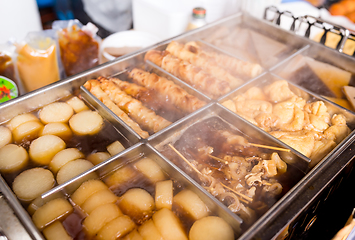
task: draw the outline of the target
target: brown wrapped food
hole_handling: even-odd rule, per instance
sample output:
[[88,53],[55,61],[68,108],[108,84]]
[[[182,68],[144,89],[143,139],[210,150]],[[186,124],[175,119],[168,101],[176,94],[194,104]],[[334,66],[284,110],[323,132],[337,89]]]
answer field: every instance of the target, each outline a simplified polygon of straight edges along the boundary
[[148,60],[163,68],[165,70],[207,94],[209,96],[213,98],[217,98],[229,92],[231,89],[229,82],[221,80],[209,74],[200,68],[193,65],[174,56],[167,51],[163,51],[151,50],[145,54],[145,60]]
[[66,28],[58,32],[59,37],[58,39],[60,50],[61,58],[64,68],[66,76],[70,76],[91,68],[98,65],[99,57],[99,44],[94,38],[84,31],[80,29],[77,25],[73,25],[72,27]]
[[161,94],[166,95],[166,98],[170,101],[176,106],[180,109],[186,112],[190,113],[200,108],[206,104],[205,102],[200,100],[196,97],[188,93],[183,89],[177,85],[165,78],[152,73],[147,72],[138,68],[134,68],[129,74],[133,81],[146,87],[149,89],[155,90]]

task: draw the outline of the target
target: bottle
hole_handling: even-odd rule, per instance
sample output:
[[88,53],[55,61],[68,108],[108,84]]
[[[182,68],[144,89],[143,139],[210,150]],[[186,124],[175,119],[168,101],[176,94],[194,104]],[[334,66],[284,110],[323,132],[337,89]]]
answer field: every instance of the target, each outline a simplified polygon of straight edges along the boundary
[[200,7],[197,7],[193,9],[192,19],[188,25],[186,30],[190,30],[201,27],[201,26],[206,25],[206,11],[204,8]]

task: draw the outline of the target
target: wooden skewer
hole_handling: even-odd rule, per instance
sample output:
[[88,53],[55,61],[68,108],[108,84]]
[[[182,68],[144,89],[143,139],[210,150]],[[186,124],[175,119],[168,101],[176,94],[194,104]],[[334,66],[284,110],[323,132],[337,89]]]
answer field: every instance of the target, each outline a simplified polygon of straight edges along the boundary
[[221,185],[233,192],[241,197],[242,197],[251,202],[253,201],[253,199],[243,194],[238,192],[231,188],[230,188],[222,183],[221,184]]
[[248,144],[256,147],[257,147],[269,149],[281,151],[290,152],[290,149],[288,149],[276,147],[264,145],[252,143],[250,143]]
[[168,144],[171,149],[172,147],[172,150],[182,158],[193,170],[197,172],[197,173],[202,175],[202,173],[193,165],[176,149],[170,144]]
[[209,154],[208,155],[209,157],[218,161],[222,162],[226,164],[228,164],[228,161],[225,160],[214,156]]

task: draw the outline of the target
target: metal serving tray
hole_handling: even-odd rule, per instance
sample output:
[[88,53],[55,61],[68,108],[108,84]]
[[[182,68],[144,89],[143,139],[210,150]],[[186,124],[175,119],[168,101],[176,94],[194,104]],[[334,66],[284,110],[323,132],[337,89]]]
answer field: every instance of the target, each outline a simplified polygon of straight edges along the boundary
[[[164,49],[167,44],[173,40],[185,42],[190,40],[199,41],[221,52],[240,59],[245,58],[237,52],[232,53],[226,49],[221,49],[213,43],[209,37],[222,27],[233,28],[239,26],[257,31],[283,44],[288,44],[285,51],[270,60],[266,59],[262,65],[266,73],[270,77],[270,72],[286,63],[296,55],[308,51],[336,59],[333,63],[339,63],[345,69],[353,69],[355,62],[353,58],[341,55],[336,51],[322,46],[308,39],[279,28],[267,22],[252,17],[247,14],[240,13],[209,25],[180,35],[134,53],[126,55],[76,75],[50,85],[0,105],[0,124],[4,123],[18,114],[32,111],[40,107],[68,96],[80,94],[122,133],[133,146],[82,174],[42,195],[43,202],[59,193],[64,194],[70,193],[70,186],[91,173],[98,172],[101,176],[120,166],[121,157],[131,157],[141,153],[154,155],[154,159],[169,173],[180,179],[197,192],[212,209],[216,209],[216,213],[224,218],[238,231],[241,221],[197,184],[188,176],[166,159],[154,147],[164,141],[164,136],[171,136],[193,122],[201,119],[207,114],[215,114],[225,120],[233,120],[246,127],[251,134],[263,136],[275,146],[288,147],[280,141],[274,139],[229,111],[219,104],[220,99],[226,99],[235,93],[233,92],[216,100],[211,99],[160,68],[144,62],[144,54],[151,49]],[[101,76],[115,76],[133,67],[139,67],[143,65],[150,66],[149,70],[156,71],[168,77],[189,92],[207,102],[207,105],[177,121],[165,129],[145,139],[140,138],[136,133],[114,115],[95,98],[81,87],[86,81]],[[315,167],[308,171],[304,169],[304,164],[309,161],[296,151],[290,150],[296,158],[296,165],[304,171],[306,175],[262,217],[237,239],[270,239],[275,237],[285,228],[294,226],[304,219],[304,214],[311,215],[310,211],[319,198],[328,192],[328,188],[338,182],[336,176],[341,176],[345,168],[352,165],[355,149],[351,146],[354,142],[354,132],[338,146],[338,147]],[[34,226],[28,214],[19,202],[9,187],[0,176],[0,190],[20,221],[34,240],[44,238]],[[308,230],[301,227],[301,231]]]

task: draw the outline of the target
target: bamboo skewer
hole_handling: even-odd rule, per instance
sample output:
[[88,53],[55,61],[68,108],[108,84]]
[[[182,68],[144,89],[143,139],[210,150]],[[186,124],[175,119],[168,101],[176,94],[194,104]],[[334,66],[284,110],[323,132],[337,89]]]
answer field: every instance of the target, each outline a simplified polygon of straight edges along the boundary
[[209,157],[218,161],[225,163],[227,166],[228,163],[229,162],[225,160],[214,156],[209,154],[208,155]]
[[242,197],[247,200],[251,202],[253,201],[253,199],[243,194],[238,192],[231,188],[230,188],[222,183],[220,184],[223,186],[234,193],[241,197]]
[[182,158],[191,168],[199,174],[203,175],[200,171],[185,158],[181,153],[170,144],[168,144],[171,149],[172,147],[172,150]]
[[257,147],[269,149],[281,151],[290,152],[290,149],[288,149],[276,147],[264,145],[252,143],[249,143],[249,145]]

